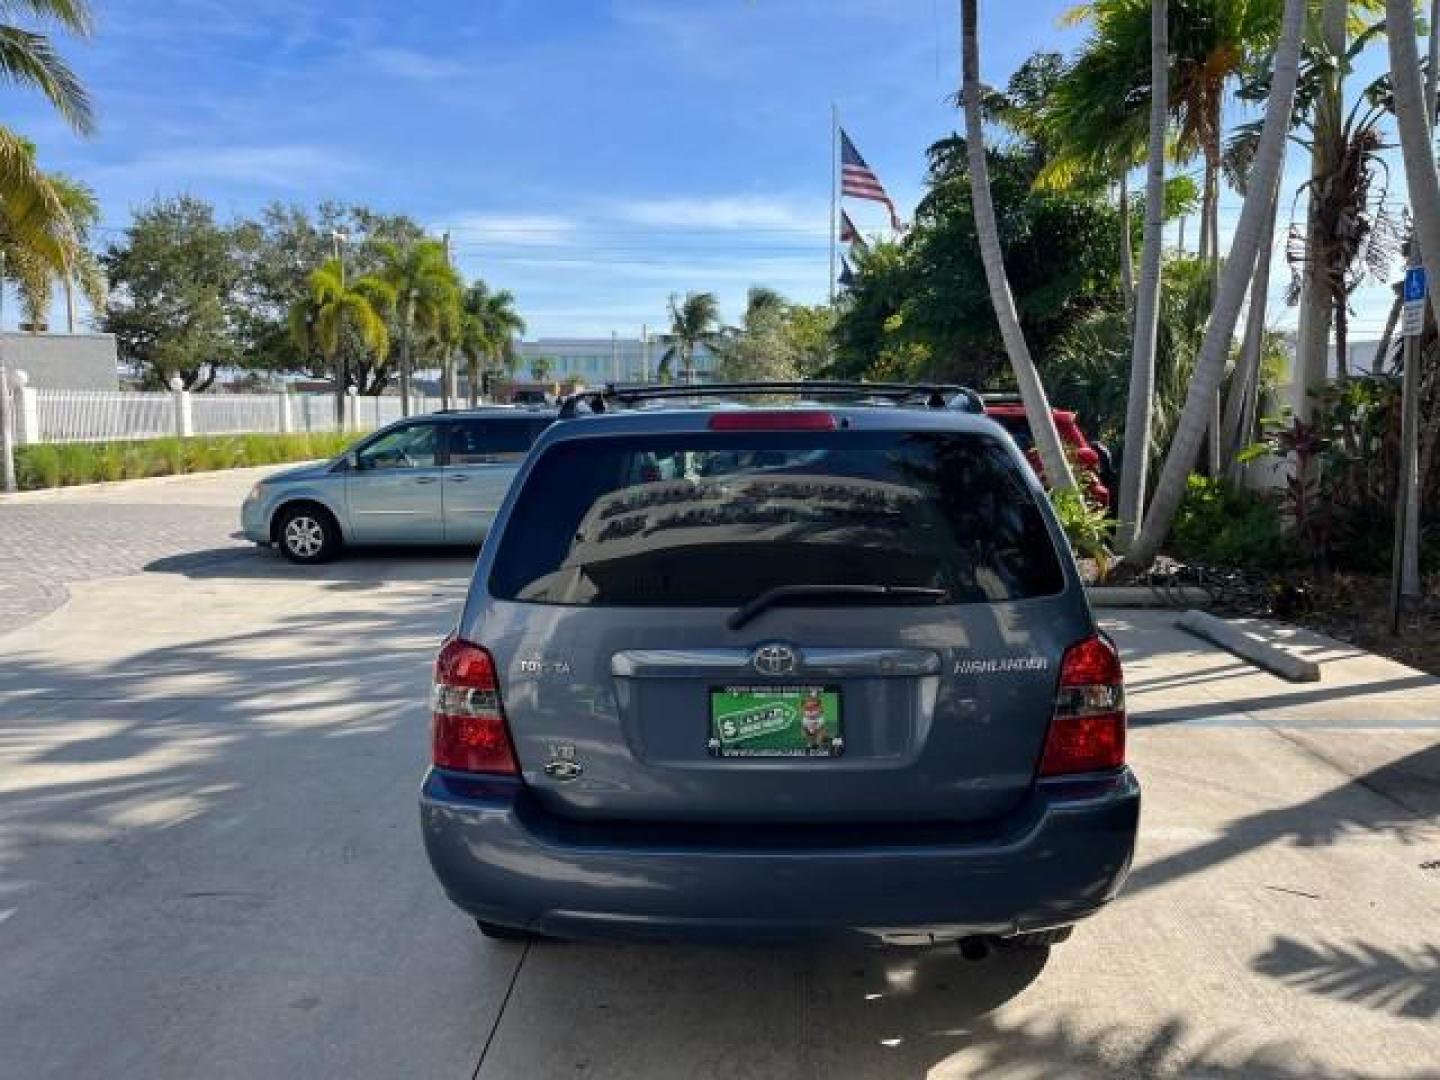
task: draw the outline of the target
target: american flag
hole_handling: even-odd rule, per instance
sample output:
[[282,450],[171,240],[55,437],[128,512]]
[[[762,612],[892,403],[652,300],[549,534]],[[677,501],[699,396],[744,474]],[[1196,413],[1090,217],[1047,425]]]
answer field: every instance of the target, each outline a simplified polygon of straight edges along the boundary
[[892,228],[898,231],[903,227],[893,203],[874,172],[863,159],[843,128],[840,132],[841,144],[841,195],[881,202],[890,212]]
[[837,280],[842,287],[849,288],[853,288],[855,284],[855,278],[851,267],[846,259],[842,256],[840,261],[841,263],[841,270]]
[[839,239],[841,243],[848,243],[852,245],[855,251],[862,253],[868,252],[868,246],[849,217],[847,212],[842,209],[840,215]]

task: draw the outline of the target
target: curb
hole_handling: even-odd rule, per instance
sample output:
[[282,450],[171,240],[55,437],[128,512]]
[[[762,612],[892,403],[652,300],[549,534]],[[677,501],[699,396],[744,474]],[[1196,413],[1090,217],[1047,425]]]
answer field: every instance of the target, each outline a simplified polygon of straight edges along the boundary
[[234,468],[169,474],[165,475],[25,490],[12,493],[0,492],[0,504],[39,501],[62,496],[71,493],[86,493],[137,487],[158,486],[192,480],[224,477],[246,472],[266,470],[273,471],[317,463],[329,459],[308,459],[266,465],[242,466]]
[[1209,606],[1214,600],[1206,590],[1191,586],[1158,589],[1147,586],[1113,586],[1098,585],[1086,587],[1086,593],[1093,607],[1118,608],[1200,607]]
[[1175,625],[1180,629],[1213,643],[1271,673],[1292,682],[1318,682],[1322,678],[1318,663],[1298,657],[1269,641],[1256,630],[1230,623],[1204,612],[1189,610],[1176,621]]

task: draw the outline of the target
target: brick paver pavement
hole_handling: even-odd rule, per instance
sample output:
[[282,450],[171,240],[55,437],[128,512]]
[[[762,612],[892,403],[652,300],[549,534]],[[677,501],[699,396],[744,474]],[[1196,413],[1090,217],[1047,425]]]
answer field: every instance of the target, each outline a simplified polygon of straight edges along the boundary
[[60,607],[67,599],[66,583],[135,574],[163,560],[183,557],[191,564],[236,557],[249,546],[238,535],[239,505],[250,485],[273,469],[248,470],[98,486],[90,488],[0,497],[0,633],[27,624]]

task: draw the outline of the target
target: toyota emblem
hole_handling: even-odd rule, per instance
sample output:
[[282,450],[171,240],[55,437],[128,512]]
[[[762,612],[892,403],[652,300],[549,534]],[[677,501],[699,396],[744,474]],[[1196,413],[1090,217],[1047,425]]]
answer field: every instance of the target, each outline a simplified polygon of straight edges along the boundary
[[752,659],[753,666],[761,674],[776,676],[790,674],[796,669],[798,658],[796,650],[784,644],[767,644],[756,649]]

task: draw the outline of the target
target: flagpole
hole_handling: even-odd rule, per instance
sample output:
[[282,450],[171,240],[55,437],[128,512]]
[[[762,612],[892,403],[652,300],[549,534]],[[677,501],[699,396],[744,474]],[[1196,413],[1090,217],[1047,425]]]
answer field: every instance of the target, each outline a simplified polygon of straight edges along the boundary
[[831,111],[831,130],[832,142],[831,165],[831,187],[829,245],[829,303],[833,307],[835,300],[836,279],[838,182],[839,167],[838,156],[838,136],[839,128],[837,105],[832,100]]

